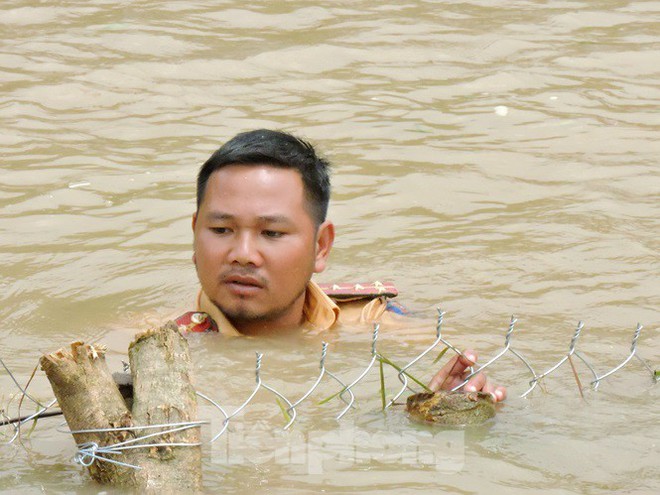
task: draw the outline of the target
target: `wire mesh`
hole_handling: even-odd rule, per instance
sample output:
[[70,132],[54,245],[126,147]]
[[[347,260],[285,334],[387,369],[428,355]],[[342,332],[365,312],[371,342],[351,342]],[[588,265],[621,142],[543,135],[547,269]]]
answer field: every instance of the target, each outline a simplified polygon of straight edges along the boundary
[[[255,386],[246,399],[230,413],[220,404],[206,394],[197,391],[198,396],[210,403],[223,417],[220,429],[213,436],[209,442],[214,442],[224,434],[232,421],[237,421],[240,413],[247,410],[261,389],[274,395],[287,406],[281,408],[287,417],[283,429],[288,430],[298,418],[297,409],[318,389],[326,376],[340,386],[340,390],[321,403],[329,402],[338,398],[345,404],[335,419],[340,420],[354,407],[357,400],[354,390],[368,375],[377,362],[381,367],[386,366],[393,368],[402,387],[387,401],[383,400],[383,409],[391,407],[406,391],[417,392],[411,385],[412,380],[422,388],[427,388],[410,374],[410,370],[435,349],[444,345],[444,351],[451,350],[455,355],[463,356],[462,352],[443,336],[442,329],[445,313],[439,309],[433,342],[401,367],[378,351],[379,325],[375,323],[372,335],[368,365],[349,383],[327,369],[328,343],[322,342],[318,377],[298,400],[290,400],[275,388],[265,383],[261,376],[263,353],[257,352],[255,364]],[[628,354],[619,364],[599,375],[594,366],[576,347],[585,326],[582,320],[578,323],[569,343],[568,350],[552,366],[538,374],[528,359],[511,345],[517,319],[513,315],[504,336],[504,344],[501,350],[483,364],[469,370],[461,383],[453,387],[452,391],[459,391],[476,375],[493,366],[507,354],[511,354],[522,363],[530,377],[527,389],[520,395],[527,398],[540,382],[558,371],[568,361],[576,374],[572,359],[573,355],[584,363],[592,375],[589,385],[596,392],[604,380],[623,369],[634,357],[641,362],[655,383],[658,379],[657,372],[638,354],[638,343],[643,325],[637,324]],[[107,455],[118,455],[128,449],[168,445],[151,439],[179,429],[199,427],[209,421],[196,421],[188,423],[155,425],[160,431],[139,436],[128,442],[104,446],[88,443],[79,445],[74,460],[80,464],[87,466],[96,461],[112,462],[133,468],[137,467],[111,459]],[[15,386],[21,399],[30,401],[39,408],[35,413],[22,417],[11,418],[4,409],[0,409],[0,426],[10,428],[9,443],[14,442],[19,435],[22,426],[38,418],[60,414],[58,410],[50,410],[56,404],[55,400],[43,403],[28,393],[1,359],[0,364]],[[112,430],[121,431],[129,428],[120,427]],[[184,446],[193,444],[180,444]]]

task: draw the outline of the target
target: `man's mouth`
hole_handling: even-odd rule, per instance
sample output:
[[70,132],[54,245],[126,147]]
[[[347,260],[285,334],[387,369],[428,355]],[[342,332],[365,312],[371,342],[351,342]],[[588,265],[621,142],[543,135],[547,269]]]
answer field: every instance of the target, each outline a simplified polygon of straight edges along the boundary
[[253,295],[258,292],[264,289],[265,285],[264,281],[256,277],[246,275],[230,274],[222,278],[223,283],[227,286],[230,291],[236,295],[245,296]]

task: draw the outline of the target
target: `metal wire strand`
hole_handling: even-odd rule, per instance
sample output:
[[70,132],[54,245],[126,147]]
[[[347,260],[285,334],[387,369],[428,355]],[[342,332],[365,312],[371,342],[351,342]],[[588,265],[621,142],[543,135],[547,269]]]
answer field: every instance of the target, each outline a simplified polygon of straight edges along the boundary
[[152,425],[119,427],[115,428],[107,428],[72,430],[68,431],[72,434],[85,433],[99,433],[115,431],[138,431],[159,428],[169,428],[165,430],[144,435],[111,445],[104,446],[100,446],[95,442],[86,442],[78,445],[78,451],[74,456],[74,461],[84,466],[89,466],[96,460],[107,462],[139,470],[139,466],[126,463],[105,457],[102,454],[122,455],[125,450],[130,450],[142,448],[162,447],[166,446],[179,447],[185,446],[189,447],[202,445],[202,442],[171,442],[136,444],[143,440],[198,427],[209,422],[207,421],[192,421],[175,423]]
[[37,412],[19,421],[15,424],[11,423],[15,430],[12,438],[5,444],[11,444],[18,438],[20,431],[21,426],[26,423],[32,420],[37,418],[55,404],[58,402],[54,399],[44,406]]
[[325,365],[325,361],[327,354],[327,342],[323,341],[320,362],[320,371],[318,376],[316,380],[312,386],[301,398],[294,402],[290,408],[286,410],[288,412],[297,406],[310,396],[318,386],[326,372]]
[[636,355],[638,341],[641,331],[643,327],[640,323],[638,323],[635,331],[633,337],[630,349],[630,354],[618,365],[606,373],[600,376],[596,376],[596,377],[591,383],[593,390],[597,390],[600,383],[603,379],[611,375],[616,372],[622,368],[631,360],[633,356],[636,356],[653,375],[654,373],[645,361],[638,355]]
[[[584,326],[583,321],[579,321],[570,343],[568,353],[553,366],[541,374],[536,376],[529,382],[530,388],[520,396],[524,398],[534,389],[541,379],[553,372],[557,369],[572,356],[575,352],[577,341]],[[578,355],[578,357],[586,363],[585,359]]]
[[224,415],[225,419],[222,426],[220,431],[208,442],[213,443],[227,430],[229,417],[224,409],[215,401],[204,394],[197,391],[196,394],[210,403],[220,411]]
[[[374,330],[372,336],[371,354],[372,354],[371,360],[367,366],[359,376],[342,390],[339,395],[345,392],[349,392],[352,388],[364,378],[372,367],[378,357],[378,354],[376,348],[376,343],[378,338],[379,328],[380,327],[377,322],[374,326]],[[335,419],[340,420],[352,407],[355,399],[353,394],[351,394],[351,398],[346,406]]]
[[[105,455],[121,455],[126,450],[131,450],[140,448],[163,447],[168,446],[172,447],[201,446],[202,442],[177,442],[137,443],[144,440],[197,427],[210,423],[206,421],[192,421],[190,422],[183,422],[154,425],[144,425],[121,427],[91,429],[68,431],[70,433],[99,433],[117,431],[141,431],[158,428],[170,428],[166,430],[144,435],[112,445],[100,446],[95,442],[86,442],[78,445],[78,450],[74,456],[74,461],[87,467],[97,460],[135,469],[142,469],[138,466],[105,457]],[[200,392],[195,392],[198,396],[206,400],[223,413],[225,419],[229,418],[226,412],[217,402]],[[208,442],[213,442],[223,434],[227,424],[225,420],[222,430]],[[58,431],[67,432],[57,427]]]
[[402,384],[401,388],[398,392],[389,402],[386,406],[387,408],[393,405],[406,390],[411,388],[408,385],[408,379],[406,371],[434,349],[441,343],[442,339],[441,331],[443,320],[445,313],[439,308],[437,308],[438,314],[436,326],[436,338],[433,343],[411,361],[399,370],[398,377]]
[[13,374],[9,369],[0,357],[0,363],[12,380],[19,390],[20,390],[24,397],[26,397],[38,406],[44,408],[45,406],[39,401],[31,396],[27,392],[18,382]]
[[289,407],[287,411],[291,410],[292,412],[290,419],[284,427],[284,429],[288,429],[295,421],[297,414],[295,408],[287,398],[275,389],[263,383],[260,374],[261,363],[263,355],[262,353],[256,352],[255,378],[256,382],[256,386],[246,401],[231,414],[227,416],[224,422],[226,424],[234,417],[244,409],[246,408],[256,395],[260,388],[263,388],[274,394],[285,402]]
[[473,371],[467,375],[462,383],[454,387],[451,391],[455,391],[461,388],[468,383],[469,379],[479,373],[486,368],[491,365],[503,356],[510,348],[511,342],[511,338],[517,318],[512,314],[508,329],[505,338],[505,345],[502,351],[488,361],[477,369]]
[[346,390],[346,384],[330,371],[325,368],[325,362],[327,354],[327,349],[328,345],[327,342],[322,342],[322,348],[320,362],[320,373],[313,385],[302,397],[293,403],[291,407],[287,411],[288,414],[292,409],[296,407],[311,395],[321,382],[322,378],[327,375],[336,381],[341,385],[342,389],[339,395],[342,400],[345,404],[349,404],[349,402],[344,396],[347,392],[354,402],[354,396],[351,390]]

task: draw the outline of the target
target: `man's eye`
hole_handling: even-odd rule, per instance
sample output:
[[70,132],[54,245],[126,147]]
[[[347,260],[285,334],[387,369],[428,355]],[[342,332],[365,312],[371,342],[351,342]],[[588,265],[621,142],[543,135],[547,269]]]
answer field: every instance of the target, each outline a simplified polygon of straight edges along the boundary
[[223,227],[214,227],[210,229],[210,230],[217,234],[225,234],[229,232],[230,230],[229,228]]
[[263,230],[263,235],[270,238],[279,238],[283,236],[285,234],[282,232],[270,230],[265,230],[264,232]]

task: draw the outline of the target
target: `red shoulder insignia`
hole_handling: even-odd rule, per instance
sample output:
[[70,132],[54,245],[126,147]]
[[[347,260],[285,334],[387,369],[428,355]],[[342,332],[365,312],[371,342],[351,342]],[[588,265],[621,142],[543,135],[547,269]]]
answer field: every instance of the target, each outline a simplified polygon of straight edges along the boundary
[[392,298],[397,296],[398,292],[393,283],[389,282],[384,282],[377,281],[373,282],[349,284],[345,283],[341,284],[326,283],[322,284],[318,284],[325,294],[334,299],[341,301],[345,301],[365,299],[371,299],[382,296]]
[[174,320],[178,326],[181,333],[196,332],[196,333],[203,332],[219,332],[217,324],[208,314],[201,312],[187,312],[180,316]]

